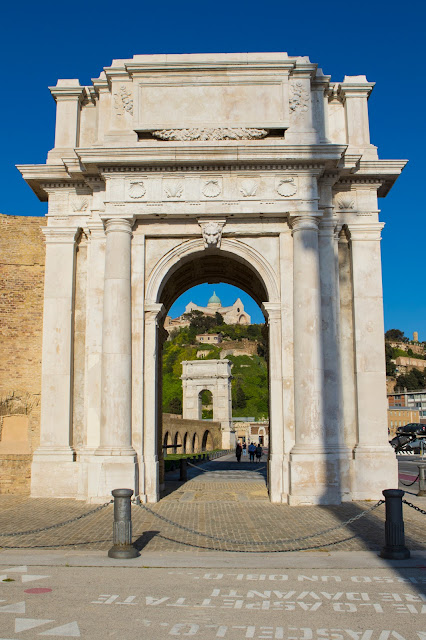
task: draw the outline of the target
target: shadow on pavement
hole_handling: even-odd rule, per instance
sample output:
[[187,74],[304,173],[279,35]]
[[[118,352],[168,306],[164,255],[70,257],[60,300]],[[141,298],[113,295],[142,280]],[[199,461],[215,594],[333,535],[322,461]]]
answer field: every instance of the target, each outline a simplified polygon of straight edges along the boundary
[[135,540],[133,542],[133,546],[139,551],[140,551],[146,547],[153,538],[160,534],[160,531],[151,530],[147,531],[146,531]]
[[161,498],[168,496],[178,490],[184,490],[190,488],[185,486],[193,479],[202,479],[201,477],[207,474],[207,478],[209,482],[228,482],[249,480],[254,481],[262,479],[266,486],[267,478],[267,456],[263,455],[260,462],[253,462],[245,461],[237,462],[234,456],[225,456],[221,458],[201,463],[198,465],[188,464],[187,469],[187,481],[179,481],[180,471],[176,470],[165,473],[165,486],[161,493]]

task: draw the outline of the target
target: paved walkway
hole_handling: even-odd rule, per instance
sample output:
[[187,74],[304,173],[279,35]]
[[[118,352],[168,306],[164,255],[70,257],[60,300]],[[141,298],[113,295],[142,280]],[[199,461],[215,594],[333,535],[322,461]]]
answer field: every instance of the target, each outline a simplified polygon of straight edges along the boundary
[[[134,541],[138,548],[150,552],[204,554],[211,551],[268,552],[306,550],[350,551],[378,550],[383,546],[384,530],[384,505],[364,516],[344,525],[350,519],[354,518],[374,505],[367,502],[347,503],[340,506],[294,507],[270,504],[266,489],[266,459],[258,463],[236,462],[234,456],[226,456],[196,468],[189,467],[187,483],[178,482],[178,472],[167,474],[166,495],[159,503],[148,507],[134,505],[132,509]],[[21,536],[1,536],[0,545],[3,549],[9,548],[107,550],[111,545],[113,505],[92,512],[96,507],[74,500],[0,496],[0,533],[41,530]],[[406,543],[410,549],[426,550],[425,516],[404,505]],[[407,494],[406,499],[426,510],[426,499]],[[91,514],[60,527],[43,530],[51,525],[82,516],[87,513]],[[333,531],[317,536],[319,532],[335,527]]]

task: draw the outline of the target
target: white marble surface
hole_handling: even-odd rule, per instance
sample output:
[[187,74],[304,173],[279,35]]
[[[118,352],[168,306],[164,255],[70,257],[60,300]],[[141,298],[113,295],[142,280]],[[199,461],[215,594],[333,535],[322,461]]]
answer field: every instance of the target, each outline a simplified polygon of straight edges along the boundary
[[[334,81],[305,56],[290,56],[285,53],[137,55],[128,60],[116,60],[86,87],[77,80],[60,80],[51,90],[57,104],[55,144],[45,165],[21,165],[20,171],[40,198],[49,200],[46,261],[40,445],[33,458],[32,495],[76,496],[96,502],[105,498],[117,484],[133,488],[145,502],[159,499],[159,412],[161,407],[159,357],[164,337],[162,325],[172,299],[198,282],[226,281],[247,291],[262,306],[269,325],[270,435],[269,488],[272,501],[294,504],[332,503],[359,498],[376,498],[380,490],[395,483],[396,462],[387,442],[378,198],[386,195],[406,161],[380,160],[370,138],[367,101],[374,85],[361,75]],[[84,370],[74,376],[74,306],[75,240],[81,232],[87,236],[87,286]],[[71,449],[74,384],[84,384],[84,408],[79,426],[83,444]],[[229,380],[220,392],[225,423],[229,426]],[[207,222],[220,227],[219,239],[209,243],[203,234]],[[232,443],[232,429],[223,430],[227,446]]]

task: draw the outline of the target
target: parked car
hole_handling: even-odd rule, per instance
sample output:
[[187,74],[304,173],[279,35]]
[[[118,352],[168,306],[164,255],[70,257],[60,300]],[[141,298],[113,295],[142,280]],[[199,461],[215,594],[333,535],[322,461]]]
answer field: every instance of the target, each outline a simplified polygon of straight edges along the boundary
[[391,446],[395,449],[396,453],[403,451],[412,451],[415,453],[421,453],[421,439],[425,442],[426,436],[426,424],[416,423],[410,423],[402,427],[399,427],[396,432],[396,436],[390,441]]
[[402,427],[399,427],[396,432],[398,434],[413,434],[426,436],[426,424],[416,423],[409,423]]

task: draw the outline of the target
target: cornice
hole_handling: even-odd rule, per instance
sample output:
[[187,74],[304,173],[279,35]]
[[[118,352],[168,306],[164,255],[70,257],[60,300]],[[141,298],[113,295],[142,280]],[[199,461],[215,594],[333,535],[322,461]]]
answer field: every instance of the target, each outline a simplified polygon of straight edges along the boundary
[[112,66],[104,70],[108,73],[113,70],[124,68],[129,75],[137,75],[149,72],[168,72],[173,71],[178,72],[223,71],[230,72],[234,71],[248,73],[255,71],[275,72],[279,70],[287,72],[294,68],[297,59],[288,57],[287,53],[278,53],[272,54],[268,53],[254,54],[247,53],[241,54],[172,54],[137,56],[130,60],[123,60],[118,67]]
[[307,78],[314,79],[317,71],[318,65],[314,63],[307,61],[302,61],[298,59],[295,66],[292,71],[291,75],[294,77],[301,77]]
[[77,84],[74,86],[63,86],[59,85],[50,87],[48,87],[52,95],[56,101],[61,100],[81,101],[86,95],[86,88]]
[[244,143],[230,144],[227,140],[223,145],[214,144],[194,143],[190,146],[186,143],[159,144],[122,148],[77,148],[76,152],[84,168],[114,166],[131,166],[198,165],[204,166],[210,163],[214,166],[221,164],[242,164],[263,163],[268,166],[275,164],[297,163],[321,164],[330,168],[337,167],[346,148],[346,145],[327,144],[323,145],[275,145],[266,144],[262,141],[251,141]]
[[345,174],[339,179],[338,184],[363,184],[376,185],[378,197],[385,197],[389,192],[398,177],[408,162],[407,160],[360,160],[355,170],[349,174]]
[[375,82],[368,82],[365,76],[345,76],[343,83],[339,83],[338,88],[338,94],[344,99],[351,97],[368,98],[370,95],[375,85]]
[[48,194],[45,188],[78,188],[87,186],[83,182],[84,178],[81,173],[70,176],[64,164],[60,165],[45,164],[43,165],[15,165],[24,179],[40,200],[44,202],[48,200]]

